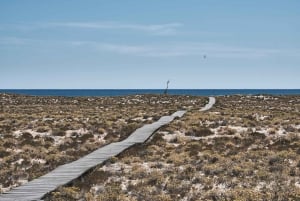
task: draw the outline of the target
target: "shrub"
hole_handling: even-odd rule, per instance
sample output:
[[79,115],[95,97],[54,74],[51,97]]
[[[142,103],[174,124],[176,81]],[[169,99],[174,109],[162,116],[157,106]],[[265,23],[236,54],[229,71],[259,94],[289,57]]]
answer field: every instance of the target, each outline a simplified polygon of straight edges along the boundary
[[209,128],[201,127],[193,127],[192,129],[186,132],[187,137],[188,136],[203,137],[208,136],[213,134],[213,133]]
[[49,128],[45,126],[40,126],[37,128],[37,132],[43,133],[49,131]]
[[11,154],[4,149],[5,148],[0,147],[0,158],[3,158],[9,155]]
[[58,129],[53,129],[51,134],[55,136],[64,136],[65,135],[65,131]]
[[95,136],[93,134],[89,133],[85,134],[83,134],[80,138],[81,142],[84,143],[88,140],[93,138]]

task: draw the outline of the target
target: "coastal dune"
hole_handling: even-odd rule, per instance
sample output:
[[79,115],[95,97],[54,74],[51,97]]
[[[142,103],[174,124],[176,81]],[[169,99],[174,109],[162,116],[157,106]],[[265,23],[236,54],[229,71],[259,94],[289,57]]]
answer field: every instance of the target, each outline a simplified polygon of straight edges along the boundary
[[126,139],[120,142],[110,144],[93,152],[90,154],[78,160],[71,163],[60,166],[56,169],[49,173],[41,177],[14,189],[11,191],[4,194],[0,195],[1,199],[6,200],[17,200],[22,198],[22,200],[35,200],[40,199],[47,193],[53,190],[59,186],[63,185],[80,176],[91,168],[101,163],[109,158],[118,154],[129,147],[137,143],[142,143],[152,135],[154,131],[162,126],[171,122],[174,118],[178,117],[182,117],[186,111],[178,111],[169,116],[161,117],[158,121],[138,129],[134,132]]

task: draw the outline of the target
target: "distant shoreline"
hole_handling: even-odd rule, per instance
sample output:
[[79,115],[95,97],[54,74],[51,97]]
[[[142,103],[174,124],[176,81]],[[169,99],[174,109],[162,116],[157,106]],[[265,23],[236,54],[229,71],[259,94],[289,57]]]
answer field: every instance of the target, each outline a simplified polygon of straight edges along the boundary
[[[129,95],[152,94],[163,94],[164,89],[0,89],[0,93],[5,93],[25,95],[44,96],[54,96],[77,97],[86,97],[97,96],[101,97],[106,96],[125,96]],[[300,95],[300,89],[169,89],[167,94],[174,95],[181,95],[204,96],[211,96],[234,95]]]

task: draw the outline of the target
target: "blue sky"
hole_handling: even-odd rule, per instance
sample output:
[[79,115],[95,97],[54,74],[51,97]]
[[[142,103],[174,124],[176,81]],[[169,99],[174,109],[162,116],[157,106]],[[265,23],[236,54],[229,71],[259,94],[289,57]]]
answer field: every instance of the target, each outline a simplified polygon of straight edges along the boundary
[[153,0],[149,1],[133,0],[120,1],[112,0],[53,0],[49,1],[31,0],[0,1],[0,88],[11,88],[26,89],[30,88],[81,89],[88,88],[92,89],[111,88],[164,88],[166,80],[171,79],[170,88],[194,88],[199,89],[222,88],[300,88],[300,0],[253,0],[249,1],[233,0]]

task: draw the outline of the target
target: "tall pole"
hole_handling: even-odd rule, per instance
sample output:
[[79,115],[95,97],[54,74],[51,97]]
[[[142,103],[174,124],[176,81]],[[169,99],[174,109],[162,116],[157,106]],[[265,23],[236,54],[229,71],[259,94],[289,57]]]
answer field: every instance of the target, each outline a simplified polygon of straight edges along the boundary
[[168,79],[167,84],[167,86],[164,92],[164,95],[167,95],[168,90],[168,86],[170,82]]

